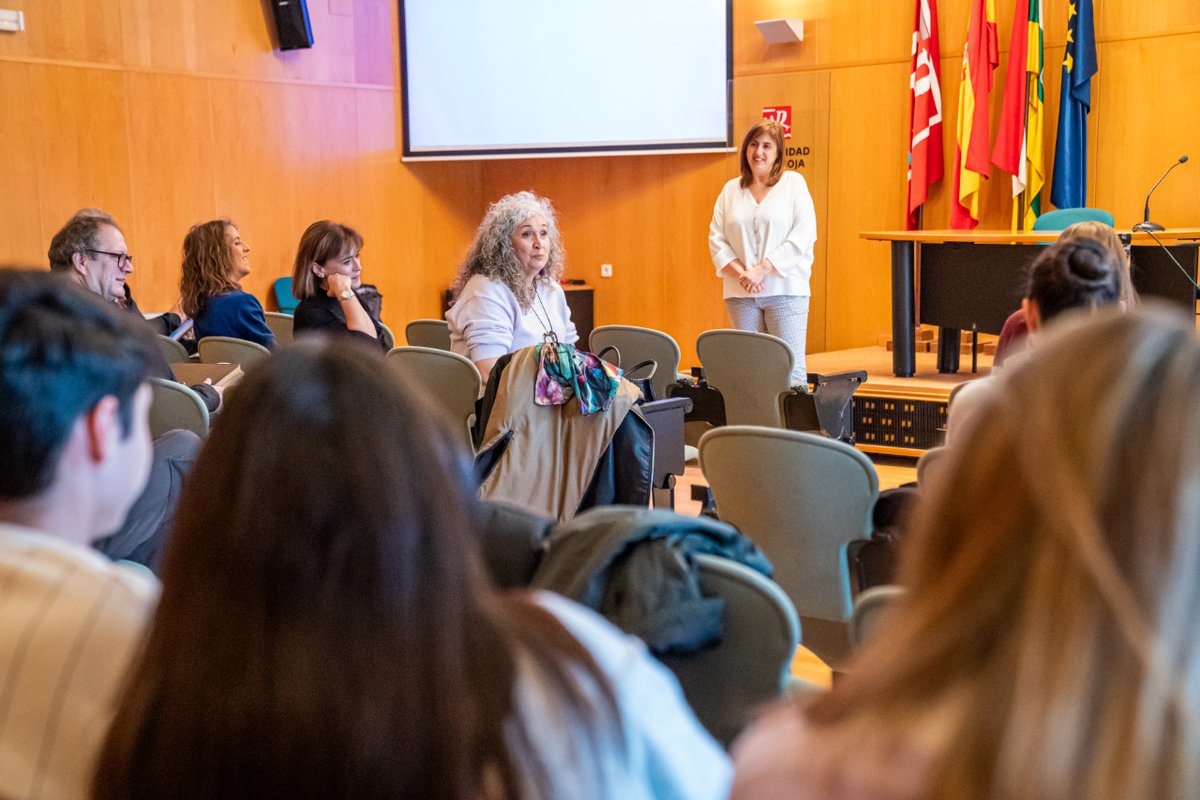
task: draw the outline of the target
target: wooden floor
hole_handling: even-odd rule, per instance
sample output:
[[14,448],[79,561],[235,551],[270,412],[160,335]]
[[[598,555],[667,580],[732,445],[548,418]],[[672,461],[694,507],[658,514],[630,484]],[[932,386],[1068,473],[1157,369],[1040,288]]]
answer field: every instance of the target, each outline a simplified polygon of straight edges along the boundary
[[869,380],[859,388],[858,393],[868,396],[945,400],[958,384],[991,374],[992,358],[980,352],[975,373],[971,373],[971,359],[969,355],[960,355],[959,372],[951,374],[942,374],[937,372],[937,355],[933,352],[917,352],[916,357],[916,374],[910,378],[897,378],[892,373],[892,352],[882,347],[866,347],[847,350],[810,354],[806,358],[808,372],[827,373],[867,370]]

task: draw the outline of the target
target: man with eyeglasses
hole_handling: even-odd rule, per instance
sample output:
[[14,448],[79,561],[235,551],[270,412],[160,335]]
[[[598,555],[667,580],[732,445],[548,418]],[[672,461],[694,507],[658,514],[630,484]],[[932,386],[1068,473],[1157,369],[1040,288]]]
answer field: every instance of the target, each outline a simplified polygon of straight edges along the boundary
[[[173,516],[183,478],[190,469],[200,449],[200,439],[190,431],[174,430],[155,438],[150,477],[145,489],[130,510],[121,528],[94,543],[96,549],[114,559],[126,559],[154,567]],[[97,209],[84,209],[74,215],[52,240],[48,254],[52,271],[62,274],[104,300],[120,306],[146,324],[126,284],[126,279],[134,270],[122,231],[110,215]],[[173,374],[158,350],[151,354],[150,376],[173,380]],[[220,394],[209,384],[190,387],[200,394],[211,412],[220,405]]]

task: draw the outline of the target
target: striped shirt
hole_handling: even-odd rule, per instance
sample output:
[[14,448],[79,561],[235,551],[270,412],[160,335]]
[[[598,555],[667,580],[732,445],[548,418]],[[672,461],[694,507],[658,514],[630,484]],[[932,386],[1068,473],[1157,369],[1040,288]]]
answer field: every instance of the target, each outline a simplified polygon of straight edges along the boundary
[[0,523],[0,798],[39,800],[88,797],[93,764],[113,716],[118,694],[158,595],[157,583],[152,576],[112,563],[96,552],[31,529]]

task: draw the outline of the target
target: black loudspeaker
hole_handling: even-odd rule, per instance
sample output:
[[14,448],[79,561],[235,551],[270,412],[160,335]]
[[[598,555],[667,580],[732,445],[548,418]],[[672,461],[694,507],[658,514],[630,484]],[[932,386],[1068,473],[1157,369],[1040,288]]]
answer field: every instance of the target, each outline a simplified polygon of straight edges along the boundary
[[271,7],[275,18],[280,50],[289,50],[309,48],[313,47],[313,36],[307,8],[306,0],[271,0]]

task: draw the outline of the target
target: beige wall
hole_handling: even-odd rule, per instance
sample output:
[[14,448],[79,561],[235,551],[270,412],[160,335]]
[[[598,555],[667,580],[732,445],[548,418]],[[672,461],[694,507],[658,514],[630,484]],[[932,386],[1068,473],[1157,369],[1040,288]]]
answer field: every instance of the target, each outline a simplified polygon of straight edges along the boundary
[[[217,216],[233,216],[254,250],[248,289],[265,298],[271,279],[288,272],[298,234],[312,220],[326,216],[355,225],[366,236],[365,269],[386,295],[384,320],[397,330],[410,318],[432,315],[485,205],[505,193],[530,187],[553,198],[562,217],[570,277],[585,278],[597,286],[597,321],[647,324],[673,333],[691,362],[696,333],[725,324],[719,286],[707,257],[706,233],[713,200],[723,182],[737,173],[736,156],[724,154],[406,164],[400,162],[396,4],[391,0],[308,0],[318,45],[310,51],[275,52],[267,4],[240,0],[6,0],[5,6],[26,11],[27,32],[0,37],[0,263],[44,264],[48,239],[73,211],[88,204],[108,209],[123,225],[138,266],[131,285],[145,309],[168,308],[177,298],[179,246],[188,225]],[[738,137],[764,104],[791,104],[797,116],[793,141],[812,148],[802,171],[813,190],[820,234],[813,280],[810,350],[869,345],[889,330],[887,247],[858,239],[859,231],[902,227],[912,0],[735,0],[735,128]],[[1093,85],[1089,202],[1112,210],[1123,227],[1139,219],[1143,192],[1172,158],[1194,148],[1200,124],[1200,5],[1191,0],[1106,0],[1096,4],[1100,73]],[[958,73],[967,12],[967,0],[939,2],[947,165],[952,161]],[[1049,169],[1065,30],[1066,0],[1045,0]],[[1197,225],[1189,164],[1155,194],[1154,217],[1168,225]],[[809,20],[804,44],[768,47],[753,26],[754,19],[799,15]],[[1006,175],[985,186],[984,227],[1009,224]],[[1013,9],[997,0],[1002,55],[992,113],[999,107]],[[926,227],[947,225],[949,176],[930,198]],[[614,278],[599,279],[601,262],[614,263]]]

